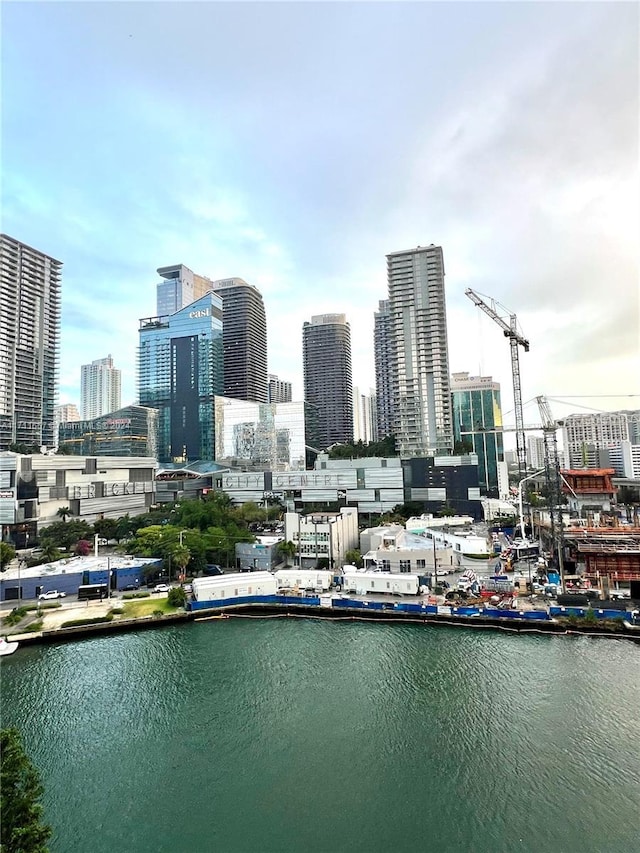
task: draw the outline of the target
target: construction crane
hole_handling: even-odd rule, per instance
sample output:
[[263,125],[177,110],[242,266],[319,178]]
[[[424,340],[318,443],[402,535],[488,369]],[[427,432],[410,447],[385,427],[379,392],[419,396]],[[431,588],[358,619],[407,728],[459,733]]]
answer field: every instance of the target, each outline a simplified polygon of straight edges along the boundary
[[[558,566],[564,590],[564,562],[563,558],[564,544],[564,527],[562,509],[562,494],[561,483],[562,477],[557,442],[557,430],[563,425],[563,421],[557,421],[553,418],[547,398],[541,395],[536,397],[537,403],[542,425],[544,448],[545,470],[545,478],[549,503],[551,541],[553,549],[555,549]],[[557,531],[556,529],[556,510],[558,515]]]
[[[486,303],[481,296],[468,287],[464,293],[495,322],[502,328],[505,337],[509,338],[510,345],[516,430],[516,444],[518,464],[520,479],[526,475],[526,452],[519,359],[518,347],[522,346],[525,352],[529,352],[530,344],[519,332],[517,326],[517,317],[489,296]],[[505,319],[505,315],[509,318],[509,323]]]

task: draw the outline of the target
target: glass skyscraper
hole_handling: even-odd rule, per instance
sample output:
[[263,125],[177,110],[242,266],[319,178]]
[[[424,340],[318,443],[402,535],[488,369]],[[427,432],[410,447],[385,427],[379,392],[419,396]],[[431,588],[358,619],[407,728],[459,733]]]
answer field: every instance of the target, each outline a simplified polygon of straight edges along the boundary
[[209,291],[199,299],[172,314],[139,320],[138,379],[139,403],[158,410],[158,457],[160,462],[183,462],[197,460],[213,460],[215,456],[215,396],[223,393],[222,303],[220,297]]
[[500,385],[489,377],[474,377],[465,372],[452,374],[451,382],[455,440],[466,444],[469,451],[478,455],[478,480],[481,491],[490,496],[498,496],[498,463],[504,462]]

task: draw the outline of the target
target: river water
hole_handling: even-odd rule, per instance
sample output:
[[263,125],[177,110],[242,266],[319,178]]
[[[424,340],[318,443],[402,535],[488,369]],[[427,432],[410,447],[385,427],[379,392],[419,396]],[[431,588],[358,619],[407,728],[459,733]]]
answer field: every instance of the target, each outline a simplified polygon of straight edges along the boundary
[[44,781],[46,818],[55,828],[50,850],[56,853],[208,853],[302,853],[438,851],[580,853],[635,853],[640,847],[640,646],[619,640],[509,635],[479,630],[300,619],[231,619],[91,639],[80,642],[20,649],[2,665],[2,723],[18,725]]

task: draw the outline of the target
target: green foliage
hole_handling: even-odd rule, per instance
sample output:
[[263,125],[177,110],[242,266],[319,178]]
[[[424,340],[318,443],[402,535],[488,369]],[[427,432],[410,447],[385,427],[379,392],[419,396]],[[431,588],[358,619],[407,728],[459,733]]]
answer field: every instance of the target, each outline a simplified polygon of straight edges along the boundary
[[110,612],[114,615],[121,615],[125,612],[124,608],[120,607],[113,607]]
[[119,520],[109,518],[97,520],[94,524],[94,532],[100,537],[109,540],[117,538],[117,533]]
[[0,544],[0,571],[5,571],[10,563],[15,558],[16,554],[15,548],[7,542],[2,541]]
[[117,519],[116,524],[115,532],[113,537],[119,542],[129,538],[133,531],[132,521],[128,514]]
[[82,619],[72,620],[62,623],[61,627],[66,628],[87,626],[111,622],[113,619],[113,613],[110,611],[107,615],[100,617],[94,617]]
[[41,618],[40,620],[34,622],[28,625],[24,629],[24,633],[35,633],[41,631],[43,626],[43,622]]
[[355,458],[378,457],[385,458],[394,457],[398,455],[394,436],[388,436],[377,442],[365,443],[361,441],[337,445],[331,448],[328,453],[330,459],[350,459]]
[[141,591],[137,592],[132,592],[124,593],[122,597],[124,599],[133,599],[146,598],[150,597],[150,592],[146,591]]
[[72,515],[70,508],[67,506],[57,509],[56,515],[61,518],[63,522],[66,522],[67,518]]
[[183,607],[186,601],[186,593],[182,587],[175,587],[170,590],[167,596],[167,600],[172,607]]
[[73,519],[67,522],[56,522],[43,529],[39,535],[40,542],[43,548],[50,546],[69,549],[73,548],[78,541],[82,539],[92,540],[93,534],[93,528],[86,522],[79,519]]
[[345,555],[346,563],[350,565],[354,565],[358,568],[362,568],[364,561],[362,557],[361,553],[359,549],[353,549],[347,551]]
[[9,451],[15,453],[22,455],[40,455],[40,445],[32,445],[21,443],[9,443]]
[[164,611],[159,609],[153,611],[152,614],[155,618],[158,618],[164,616]]
[[289,540],[290,541],[284,541],[280,543],[277,548],[279,554],[284,558],[286,566],[290,565],[290,561],[294,558],[297,550],[295,543]]
[[56,453],[58,455],[73,455],[73,450],[72,446],[68,443],[63,443],[58,446]]
[[38,603],[24,605],[24,609],[27,611],[41,610],[54,609],[58,609],[62,607],[61,602],[57,601],[47,601],[43,602],[36,602]]
[[13,727],[0,730],[0,777],[0,812],[2,819],[0,826],[0,839],[2,853],[47,853],[47,842],[52,833],[51,827],[42,822],[43,809],[39,801],[43,793],[39,775],[24,751],[19,731]]
[[27,614],[27,607],[23,606],[13,608],[7,616],[3,618],[3,621],[6,626],[12,627],[20,622]]
[[329,559],[327,558],[322,557],[317,560],[317,569],[320,570],[328,570],[330,567],[329,563]]
[[474,452],[473,444],[471,440],[467,438],[455,441],[453,451],[453,455],[466,455]]

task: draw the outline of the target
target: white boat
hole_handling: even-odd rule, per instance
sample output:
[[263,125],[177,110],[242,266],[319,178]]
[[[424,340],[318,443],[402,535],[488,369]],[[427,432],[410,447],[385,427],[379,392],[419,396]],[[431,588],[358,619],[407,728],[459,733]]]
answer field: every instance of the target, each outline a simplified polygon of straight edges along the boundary
[[0,656],[4,656],[13,654],[17,650],[18,646],[18,642],[8,642],[5,637],[0,637]]

